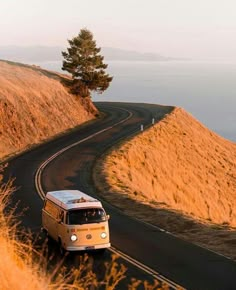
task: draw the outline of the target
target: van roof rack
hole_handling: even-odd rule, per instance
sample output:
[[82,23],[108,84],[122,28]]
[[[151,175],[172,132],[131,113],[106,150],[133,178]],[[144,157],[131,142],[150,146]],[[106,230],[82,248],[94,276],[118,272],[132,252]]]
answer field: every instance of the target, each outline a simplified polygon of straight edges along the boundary
[[50,200],[61,207],[67,210],[71,209],[80,208],[97,207],[101,208],[102,206],[101,202],[94,198],[78,190],[60,190],[56,191],[53,191],[47,192],[46,197],[49,201]]

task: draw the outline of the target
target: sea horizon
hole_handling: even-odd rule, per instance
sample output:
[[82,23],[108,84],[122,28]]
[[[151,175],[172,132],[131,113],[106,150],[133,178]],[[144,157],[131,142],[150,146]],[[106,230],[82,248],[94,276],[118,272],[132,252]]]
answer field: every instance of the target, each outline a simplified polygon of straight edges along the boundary
[[[113,76],[113,80],[107,91],[100,95],[93,93],[92,96],[93,101],[104,101],[146,103],[177,106],[183,108],[191,114],[211,130],[223,137],[236,143],[236,85],[235,81],[236,73],[236,62],[224,61],[217,61],[204,60],[200,61],[192,60],[172,60],[170,61],[108,61],[108,72]],[[47,69],[61,72],[62,61],[56,61],[48,62],[43,62],[33,63]]]

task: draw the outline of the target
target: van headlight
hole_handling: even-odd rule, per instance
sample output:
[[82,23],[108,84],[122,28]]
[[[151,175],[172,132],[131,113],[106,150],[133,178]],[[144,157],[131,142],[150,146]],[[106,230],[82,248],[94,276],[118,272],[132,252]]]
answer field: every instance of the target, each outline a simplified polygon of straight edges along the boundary
[[77,237],[74,233],[73,236],[72,234],[70,238],[72,242],[75,242],[77,239]]
[[102,239],[105,239],[107,236],[108,235],[104,232],[102,232],[100,236],[101,236]]

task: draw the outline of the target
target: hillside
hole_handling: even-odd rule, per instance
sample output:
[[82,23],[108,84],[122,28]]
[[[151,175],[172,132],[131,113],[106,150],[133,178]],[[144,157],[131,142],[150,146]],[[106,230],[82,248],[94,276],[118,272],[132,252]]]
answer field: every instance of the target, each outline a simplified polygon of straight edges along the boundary
[[[97,163],[96,171],[103,172],[102,177],[95,174],[96,182],[101,192],[106,192],[105,197],[130,214],[159,226],[190,240],[223,252],[236,258],[235,244],[236,240],[236,233],[231,228],[236,226],[236,144],[222,138],[206,128],[202,124],[181,108],[176,108],[167,117],[143,133],[134,137],[126,143],[115,148],[102,160]],[[222,238],[229,249],[223,249]],[[213,234],[213,239],[209,240],[209,234]],[[214,229],[223,230],[217,234]]]
[[60,82],[60,76],[55,73],[43,70],[34,66],[30,66],[3,61],[0,61],[0,154],[0,158],[18,151],[25,149],[28,145],[37,143],[68,129],[76,126],[93,118],[97,110],[89,100],[84,100],[77,98],[67,92]]

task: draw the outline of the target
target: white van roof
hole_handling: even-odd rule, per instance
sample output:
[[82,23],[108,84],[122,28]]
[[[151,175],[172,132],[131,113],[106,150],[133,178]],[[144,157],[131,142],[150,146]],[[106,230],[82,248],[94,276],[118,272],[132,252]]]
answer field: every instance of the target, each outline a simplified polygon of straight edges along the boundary
[[57,190],[59,191],[55,191],[47,192],[46,196],[46,200],[47,199],[53,202],[66,210],[80,208],[86,208],[97,207],[101,208],[102,206],[101,202],[94,198],[78,190]]

